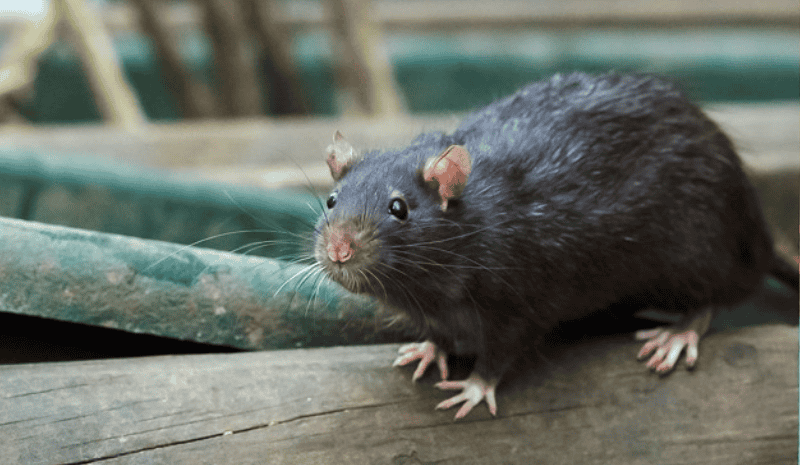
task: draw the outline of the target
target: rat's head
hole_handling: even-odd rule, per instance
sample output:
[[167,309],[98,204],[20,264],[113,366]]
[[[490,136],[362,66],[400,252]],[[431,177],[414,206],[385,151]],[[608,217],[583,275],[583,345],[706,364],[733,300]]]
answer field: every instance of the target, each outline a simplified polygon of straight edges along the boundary
[[337,130],[334,136],[334,143],[328,147],[327,162],[336,185],[326,201],[326,208],[316,228],[314,255],[317,261],[330,277],[351,291],[371,294],[381,298],[389,298],[398,280],[410,277],[409,273],[418,274],[425,264],[434,264],[432,241],[440,241],[452,233],[453,221],[448,218],[458,206],[456,202],[465,187],[471,168],[471,158],[464,147],[453,145],[443,149],[440,144],[412,146],[400,152],[374,152],[361,157]]

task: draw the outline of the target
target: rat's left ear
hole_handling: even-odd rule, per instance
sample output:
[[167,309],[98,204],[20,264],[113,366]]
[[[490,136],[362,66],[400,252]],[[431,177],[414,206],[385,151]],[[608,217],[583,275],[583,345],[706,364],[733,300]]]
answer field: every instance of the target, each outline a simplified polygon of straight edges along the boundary
[[328,146],[326,150],[328,154],[326,161],[328,165],[334,181],[339,181],[344,175],[358,160],[358,156],[355,150],[350,143],[346,141],[340,131],[337,130],[334,134],[332,144]]
[[423,180],[432,188],[438,189],[442,212],[447,210],[449,201],[460,196],[466,184],[471,171],[471,156],[465,147],[460,145],[451,145],[440,154],[427,160],[422,171]]

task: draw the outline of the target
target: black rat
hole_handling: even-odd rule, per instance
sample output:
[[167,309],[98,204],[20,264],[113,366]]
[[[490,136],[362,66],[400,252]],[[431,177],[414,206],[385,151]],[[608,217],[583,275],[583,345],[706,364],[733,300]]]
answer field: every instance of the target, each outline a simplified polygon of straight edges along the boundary
[[[653,354],[647,366],[660,372],[671,371],[685,348],[687,366],[696,364],[699,339],[707,329],[715,308],[736,303],[754,291],[766,274],[773,274],[797,288],[798,272],[777,257],[756,196],[728,137],[672,84],[654,76],[572,73],[533,83],[471,115],[451,134],[431,133],[418,136],[407,148],[359,153],[337,132],[329,149],[328,165],[336,184],[315,232],[315,259],[331,278],[350,291],[372,295],[412,322],[426,342],[404,345],[394,366],[420,360],[412,379],[417,380],[434,361],[443,379],[436,387],[464,391],[436,406],[445,409],[464,402],[455,418],[461,418],[485,398],[491,413],[496,414],[495,388],[526,342],[539,339],[561,322],[578,319],[604,309],[630,313],[647,308],[681,312],[686,316],[677,328],[640,331],[636,337],[647,341],[638,358]],[[465,381],[447,381],[447,354],[476,355],[474,371]]]

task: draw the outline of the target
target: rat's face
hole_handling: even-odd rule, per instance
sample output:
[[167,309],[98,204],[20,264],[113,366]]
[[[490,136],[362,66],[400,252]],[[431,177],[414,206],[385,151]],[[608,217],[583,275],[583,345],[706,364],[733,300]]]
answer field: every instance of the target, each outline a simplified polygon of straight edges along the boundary
[[[326,200],[326,207],[316,229],[315,258],[330,277],[352,292],[363,292],[385,298],[392,281],[398,279],[397,274],[404,267],[397,261],[410,260],[409,254],[404,254],[405,239],[415,229],[420,211],[420,187],[406,179],[410,176],[385,165],[377,158],[361,162],[343,177]],[[393,182],[403,178],[403,189],[396,188]],[[413,176],[413,166],[406,170]]]
[[329,276],[352,292],[367,293],[386,300],[414,299],[420,286],[428,282],[441,280],[442,269],[454,276],[452,263],[457,253],[451,250],[463,232],[456,219],[459,213],[451,207],[462,191],[469,175],[471,163],[469,154],[464,147],[452,145],[444,149],[439,139],[432,138],[430,143],[419,143],[400,151],[374,152],[360,157],[338,131],[330,148],[327,163],[337,184],[327,199],[326,208],[315,230],[315,259]]

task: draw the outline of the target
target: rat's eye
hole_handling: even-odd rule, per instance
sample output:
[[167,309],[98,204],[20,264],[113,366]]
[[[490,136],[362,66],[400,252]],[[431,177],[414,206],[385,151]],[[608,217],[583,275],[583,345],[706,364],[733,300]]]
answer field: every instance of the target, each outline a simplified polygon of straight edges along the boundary
[[389,213],[396,217],[398,219],[402,221],[406,220],[408,216],[408,208],[404,200],[399,198],[395,198],[390,201],[389,209]]
[[328,198],[326,202],[327,207],[328,209],[332,209],[336,204],[337,198],[337,194],[336,192],[332,192]]

